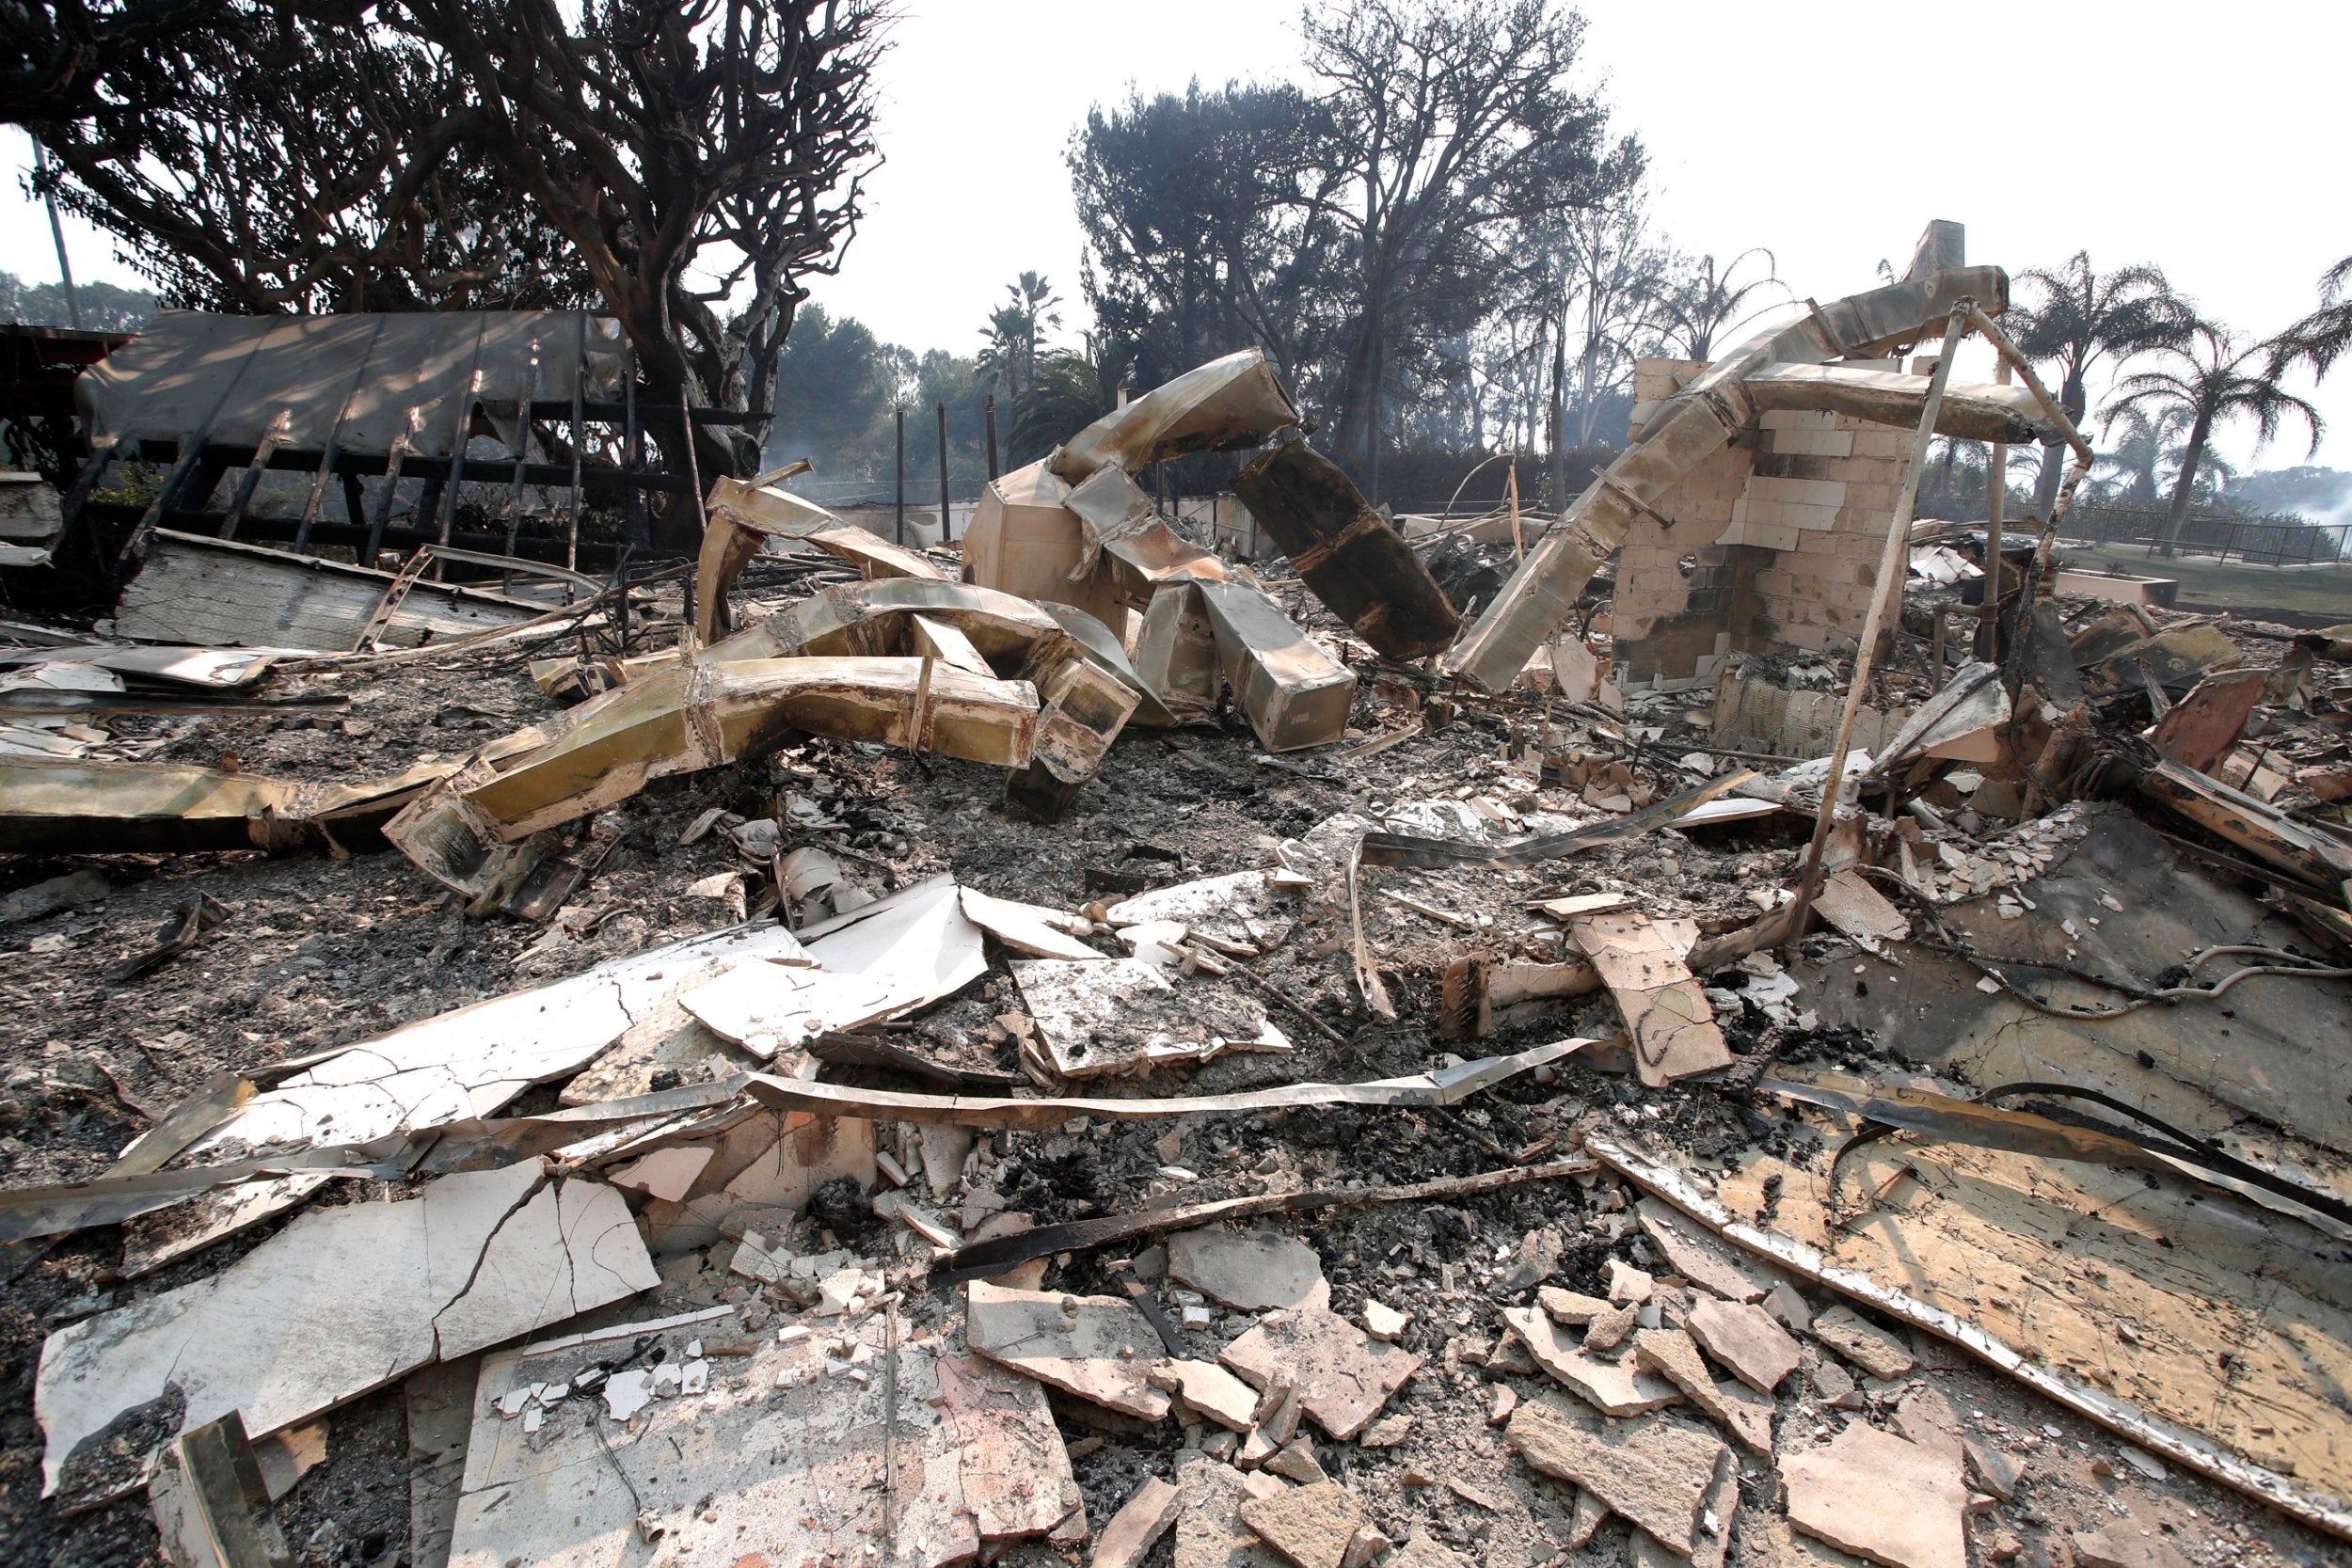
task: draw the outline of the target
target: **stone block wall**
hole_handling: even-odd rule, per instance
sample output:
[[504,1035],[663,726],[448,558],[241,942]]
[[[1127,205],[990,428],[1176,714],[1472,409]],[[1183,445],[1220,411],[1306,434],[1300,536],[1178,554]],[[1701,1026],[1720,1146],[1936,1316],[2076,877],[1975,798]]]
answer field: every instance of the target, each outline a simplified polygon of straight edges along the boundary
[[[1729,652],[1801,655],[1852,650],[1866,620],[1905,462],[1907,433],[1830,413],[1782,411],[1762,415],[1761,427],[1696,467],[1656,507],[1673,527],[1645,516],[1629,534],[1619,554],[1613,622],[1617,678],[1628,689],[1671,689],[1710,682]],[[1652,359],[1635,369],[1636,426],[1704,365]]]

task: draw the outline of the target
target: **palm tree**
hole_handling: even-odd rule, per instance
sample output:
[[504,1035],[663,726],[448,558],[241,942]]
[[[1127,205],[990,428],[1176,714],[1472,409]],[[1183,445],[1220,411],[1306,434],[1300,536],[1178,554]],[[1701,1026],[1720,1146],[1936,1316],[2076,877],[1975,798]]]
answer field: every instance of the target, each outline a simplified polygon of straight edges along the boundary
[[2315,377],[2325,377],[2335,359],[2352,348],[2352,256],[2346,256],[2321,277],[2319,288],[2322,308],[2287,328],[2277,341],[2279,369],[2300,360],[2309,364]]
[[991,313],[977,364],[982,379],[992,384],[998,394],[1017,401],[1037,373],[1040,341],[1044,330],[1060,326],[1061,319],[1055,308],[1060,303],[1043,274],[1025,270],[1006,289],[1010,301]]
[[[2157,267],[2132,264],[2102,275],[2094,270],[2085,251],[2077,251],[2057,270],[2036,269],[2022,274],[2018,281],[2038,295],[2034,302],[2010,309],[2011,330],[2021,351],[2030,358],[2056,361],[2061,372],[2058,402],[2070,420],[2079,427],[2087,410],[2086,378],[2092,366],[2106,356],[2124,360],[2180,341],[2194,318]],[[2045,460],[2041,466],[2034,499],[2036,515],[2046,517],[2057,493],[2063,464]]]
[[2169,362],[2163,368],[2139,372],[2120,379],[2106,407],[2110,420],[2133,411],[2184,410],[2188,418],[2188,431],[2176,473],[2162,553],[2170,557],[2184,527],[2212,432],[2219,425],[2240,418],[2254,420],[2258,451],[2273,438],[2290,415],[2306,423],[2314,453],[2324,432],[2324,420],[2314,405],[2280,387],[2280,343],[2277,340],[2243,346],[2217,324],[2193,320],[2185,341],[2168,343],[2157,351]]
[[[1760,291],[1776,288],[1786,298],[1789,291],[1776,274],[1776,259],[1771,250],[1758,246],[1734,256],[1718,273],[1713,255],[1677,259],[1657,300],[1658,308],[1664,320],[1664,341],[1689,361],[1710,360],[1715,335],[1735,319],[1746,300]],[[1751,257],[1763,258],[1764,275],[1734,287],[1732,278]]]
[[1008,436],[1008,465],[1019,467],[1044,455],[1068,437],[1117,405],[1118,391],[1134,366],[1135,347],[1118,336],[1088,334],[1084,352],[1047,349],[1038,356],[1032,379],[1014,403]]

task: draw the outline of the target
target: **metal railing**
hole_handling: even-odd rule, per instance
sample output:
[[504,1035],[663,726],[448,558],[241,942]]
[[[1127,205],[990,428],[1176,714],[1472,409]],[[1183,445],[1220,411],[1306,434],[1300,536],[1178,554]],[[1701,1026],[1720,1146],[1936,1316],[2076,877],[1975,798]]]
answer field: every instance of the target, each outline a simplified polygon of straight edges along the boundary
[[[2264,565],[2331,567],[2352,565],[2352,524],[2314,524],[2297,515],[2262,516],[2192,510],[2172,547],[2175,554]],[[2169,511],[2162,507],[2089,503],[2076,506],[2061,524],[2064,538],[2074,543],[2141,548],[2158,559],[2169,530]]]

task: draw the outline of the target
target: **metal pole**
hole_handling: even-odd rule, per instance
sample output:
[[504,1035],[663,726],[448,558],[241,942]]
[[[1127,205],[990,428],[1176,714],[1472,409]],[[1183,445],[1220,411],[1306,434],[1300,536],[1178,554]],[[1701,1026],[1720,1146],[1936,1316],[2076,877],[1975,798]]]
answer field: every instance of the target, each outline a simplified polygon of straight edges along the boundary
[[952,542],[952,535],[948,483],[946,409],[944,400],[935,403],[938,446],[941,541],[943,545]]
[[1898,618],[1906,564],[1909,528],[1955,353],[1972,317],[1974,301],[1963,299],[1948,319],[1941,355],[1930,383],[1902,485],[1899,490],[1839,725],[1832,750],[1820,805],[1797,885],[1788,940],[1801,938],[1819,883],[1823,854],[1833,828],[1852,732],[1871,672],[1877,641],[1892,603]]
[[992,483],[1000,474],[996,413],[995,402],[992,393],[984,400],[987,475]]
[[[1988,479],[1989,483],[1985,578],[1988,587],[1979,608],[1980,627],[1990,627],[1979,640],[1985,655],[1998,660],[1998,621],[2001,575],[2001,546],[2006,494],[2006,443],[1995,441],[1991,446]],[[2012,381],[2012,370],[2009,360],[1996,356],[1996,380],[2006,386]],[[1935,679],[1942,681],[1942,663],[1938,660]]]
[[896,412],[897,452],[896,465],[896,520],[895,542],[902,546],[905,542],[905,408],[901,404]]
[[38,180],[41,183],[70,314],[72,328],[81,330],[83,322],[54,190],[48,183],[48,164],[43,144],[36,136],[33,140]]

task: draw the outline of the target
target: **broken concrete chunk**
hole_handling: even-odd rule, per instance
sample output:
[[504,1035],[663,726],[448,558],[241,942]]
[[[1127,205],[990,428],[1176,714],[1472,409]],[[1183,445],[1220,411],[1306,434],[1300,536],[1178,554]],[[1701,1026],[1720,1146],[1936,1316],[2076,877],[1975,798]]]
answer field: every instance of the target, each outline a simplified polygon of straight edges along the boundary
[[1366,1331],[1375,1339],[1393,1342],[1404,1334],[1412,1321],[1412,1314],[1397,1310],[1378,1301],[1367,1299],[1363,1308],[1363,1321]]
[[1635,1360],[1644,1370],[1656,1371],[1677,1386],[1704,1414],[1742,1447],[1756,1453],[1770,1454],[1772,1450],[1772,1418],[1774,1409],[1772,1402],[1740,1385],[1718,1386],[1710,1375],[1691,1335],[1679,1329],[1644,1329],[1635,1338]]
[[438,1358],[464,1354],[652,1287],[659,1278],[621,1196],[597,1182],[552,1180],[534,1161],[500,1169],[441,1178],[410,1201],[354,1205],[306,1213],[221,1274],[59,1328],[45,1340],[36,1382],[35,1411],[47,1434],[44,1495],[56,1490],[76,1449],[127,1409],[176,1393],[183,1406],[178,1425],[154,1433],[159,1441],[238,1411],[248,1432],[267,1433],[299,1422]]
[[1148,1477],[1102,1529],[1096,1541],[1090,1561],[1091,1568],[1137,1568],[1176,1518],[1180,1504],[1179,1488],[1156,1477]]
[[1262,1388],[1279,1378],[1292,1382],[1297,1390],[1301,1410],[1332,1438],[1344,1441],[1363,1433],[1388,1400],[1422,1365],[1422,1357],[1394,1345],[1373,1340],[1361,1330],[1323,1307],[1310,1305],[1273,1316],[1224,1349],[1218,1359],[1247,1381]]
[[1814,1318],[1813,1330],[1815,1336],[1873,1378],[1891,1379],[1905,1375],[1915,1367],[1915,1359],[1901,1340],[1869,1323],[1851,1307],[1839,1303]]
[[1230,1307],[1252,1312],[1328,1303],[1329,1291],[1316,1251],[1303,1242],[1269,1229],[1234,1231],[1212,1227],[1179,1232],[1167,1238],[1169,1276]]
[[1408,1415],[1398,1414],[1381,1418],[1365,1430],[1360,1438],[1360,1447],[1375,1449],[1393,1448],[1401,1445],[1408,1434],[1414,1423],[1414,1418]]
[[1704,1506],[1715,1485],[1719,1465],[1727,1459],[1727,1449],[1712,1433],[1662,1417],[1612,1425],[1598,1432],[1541,1402],[1526,1404],[1513,1418],[1506,1434],[1510,1446],[1535,1470],[1577,1485],[1680,1557],[1690,1558],[1699,1542]]
[[1980,1440],[1969,1439],[1963,1444],[1964,1465],[1970,1482],[2003,1502],[2013,1500],[2025,1474],[2025,1465],[2019,1459]]
[[1626,1417],[1655,1411],[1678,1401],[1680,1395],[1670,1384],[1638,1372],[1630,1361],[1613,1362],[1589,1354],[1571,1343],[1564,1329],[1534,1308],[1507,1308],[1501,1314],[1508,1330],[1531,1352],[1539,1368],[1606,1415]]
[[1813,1314],[1809,1305],[1799,1291],[1785,1279],[1775,1283],[1762,1304],[1770,1313],[1793,1334],[1803,1334],[1810,1332]]
[[1670,1271],[1716,1294],[1736,1302],[1754,1302],[1762,1299],[1768,1291],[1712,1242],[1697,1236],[1695,1224],[1657,1198],[1645,1196],[1635,1207],[1641,1229],[1664,1259]]
[[1820,1399],[1833,1408],[1858,1411],[1867,1409],[1867,1402],[1853,1378],[1841,1364],[1826,1357],[1811,1372],[1809,1381]]
[[1696,1302],[1683,1326],[1708,1354],[1755,1390],[1769,1395],[1800,1364],[1801,1351],[1796,1342],[1767,1311],[1754,1305],[1720,1302],[1709,1298]]
[[1334,1482],[1327,1481],[1241,1504],[1239,1518],[1295,1568],[1342,1568],[1349,1546],[1364,1518],[1363,1507],[1349,1490]]
[[1788,1515],[1793,1526],[1836,1547],[1889,1568],[1967,1568],[1964,1519],[1967,1497],[1958,1454],[1938,1452],[1856,1420],[1828,1444],[1784,1457],[1778,1468],[1788,1492]]
[[683,1200],[696,1179],[717,1152],[711,1145],[680,1145],[661,1148],[610,1169],[606,1176],[613,1185],[645,1192],[655,1197],[675,1202]]
[[966,1338],[972,1350],[1049,1386],[1116,1411],[1156,1423],[1169,1412],[1168,1396],[1150,1386],[1146,1376],[1159,1339],[1143,1314],[1129,1301],[1107,1296],[1077,1296],[1005,1289],[977,1281],[967,1287]]
[[1468,1560],[1423,1533],[1416,1533],[1406,1542],[1396,1556],[1388,1561],[1384,1568],[1470,1568]]

